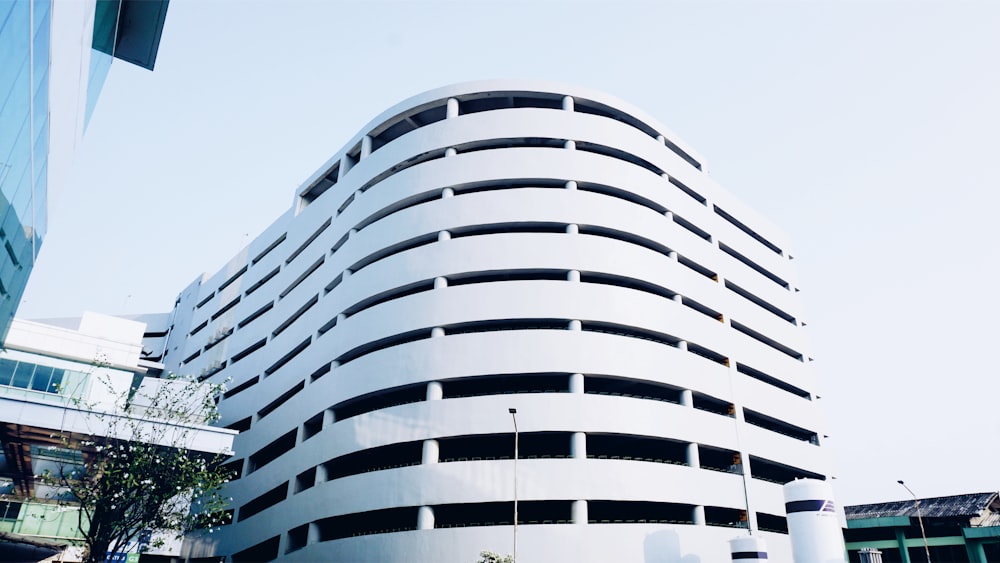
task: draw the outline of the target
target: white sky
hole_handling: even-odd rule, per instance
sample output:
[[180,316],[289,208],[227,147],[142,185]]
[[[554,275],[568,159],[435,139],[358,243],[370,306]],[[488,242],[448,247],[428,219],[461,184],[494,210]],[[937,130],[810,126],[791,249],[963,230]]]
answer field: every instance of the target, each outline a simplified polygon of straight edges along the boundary
[[549,1],[388,2],[171,0],[155,73],[118,62],[113,66],[70,180],[51,197],[50,228],[19,314],[26,318],[79,315],[84,309],[116,314],[169,311],[177,294],[203,271],[214,271],[292,204],[293,190],[377,113],[409,96],[445,84],[480,78],[521,77],[555,80],[607,91],[656,116],[703,155],[714,178],[791,234],[823,396],[840,500],[844,505],[908,497],[895,481],[902,478],[921,496],[1000,490],[997,399],[997,257],[1000,161],[1000,4],[993,2],[615,2]]

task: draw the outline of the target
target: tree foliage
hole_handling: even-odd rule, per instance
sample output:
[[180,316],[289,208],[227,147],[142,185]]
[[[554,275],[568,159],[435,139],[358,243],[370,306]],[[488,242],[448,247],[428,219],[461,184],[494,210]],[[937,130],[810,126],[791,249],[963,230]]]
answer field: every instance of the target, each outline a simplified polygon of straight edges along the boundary
[[488,551],[483,551],[479,554],[480,558],[476,563],[514,563],[513,556],[509,554],[502,556],[496,552]]
[[[141,385],[116,398],[118,408],[110,412],[81,403],[79,407],[86,411],[89,425],[100,430],[84,439],[71,436],[63,437],[66,447],[81,451],[83,463],[66,463],[59,470],[42,476],[43,480],[80,504],[78,527],[84,538],[86,563],[101,563],[107,552],[123,552],[145,532],[173,533],[178,537],[195,528],[211,528],[228,522],[227,500],[220,495],[220,488],[232,475],[221,464],[226,454],[207,454],[190,450],[198,426],[209,424],[218,418],[215,400],[224,387],[170,376],[161,381],[147,377]],[[114,388],[109,379],[101,379],[110,390]],[[140,545],[138,549],[143,551],[152,546]]]

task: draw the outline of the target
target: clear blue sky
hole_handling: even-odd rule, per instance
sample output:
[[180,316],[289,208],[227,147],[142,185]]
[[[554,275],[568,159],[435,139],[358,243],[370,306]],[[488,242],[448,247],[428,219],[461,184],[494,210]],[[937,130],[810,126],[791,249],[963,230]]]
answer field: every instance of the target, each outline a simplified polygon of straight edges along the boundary
[[993,2],[556,2],[389,2],[172,0],[155,73],[115,63],[79,153],[72,181],[51,196],[50,228],[19,315],[28,318],[78,315],[85,310],[113,313],[166,312],[181,289],[205,271],[214,271],[292,204],[294,188],[375,115],[412,94],[452,82],[495,77],[546,78],[611,92],[654,115],[705,156],[713,177],[791,234],[819,373],[840,500],[846,504],[906,497],[895,481],[904,478],[920,496],[1000,490],[997,336],[1000,180],[1000,4]]

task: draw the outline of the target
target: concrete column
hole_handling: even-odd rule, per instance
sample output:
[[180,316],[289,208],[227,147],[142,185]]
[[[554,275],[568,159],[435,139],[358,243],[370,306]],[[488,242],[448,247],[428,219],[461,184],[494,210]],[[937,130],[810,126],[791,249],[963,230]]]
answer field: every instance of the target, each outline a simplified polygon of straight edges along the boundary
[[683,296],[680,294],[675,294],[672,298],[673,301],[682,304],[683,300]]
[[574,282],[580,282],[580,272],[577,270],[570,270],[567,274],[567,281]]
[[694,506],[692,509],[692,520],[694,524],[700,526],[704,526],[706,522],[705,517],[705,513],[704,506]]
[[565,184],[565,188],[569,190],[577,190],[578,188],[578,183],[575,181],[570,180],[572,181],[567,181]]
[[662,144],[665,144],[665,137],[662,135],[657,135],[656,139],[658,139],[656,140]]
[[353,228],[348,231],[348,237],[349,239],[354,237],[357,235],[358,231],[357,229]]
[[569,234],[578,234],[579,232],[579,226],[576,224],[569,224],[566,228],[566,233]]
[[564,148],[570,150],[574,150],[576,149],[576,145],[575,141],[571,140],[566,140],[564,144]]
[[442,191],[442,198],[444,199],[454,197],[454,191],[452,188],[448,187],[449,188],[444,188]]
[[664,215],[668,221],[673,221],[674,216],[673,212],[668,210],[664,214]]
[[451,240],[451,234],[449,231],[443,230],[438,233],[438,241],[440,242],[444,241]]
[[563,97],[562,102],[562,109],[566,111],[574,111],[575,107],[574,98],[568,95]]
[[688,344],[686,341],[680,340],[677,344],[677,348],[681,350],[686,351],[688,350]]
[[341,157],[338,173],[338,181],[342,180],[353,165],[351,158],[346,154]]
[[362,138],[361,143],[360,158],[363,159],[370,155],[372,151],[372,136],[366,135]]
[[686,464],[690,467],[696,468],[700,468],[700,456],[698,447],[698,443],[687,443]]
[[435,464],[439,462],[439,444],[437,440],[432,439],[428,439],[423,441],[422,460],[422,464]]
[[438,276],[434,280],[434,289],[440,289],[448,287],[448,282],[447,278]]
[[[341,313],[336,316],[337,325],[338,325],[342,324],[346,319],[347,318],[346,314],[342,313]],[[345,273],[346,275],[346,270]]]
[[587,459],[586,446],[586,434],[582,432],[574,432],[571,437],[571,457],[575,459]]
[[342,274],[342,281],[346,281],[352,274],[353,272],[349,269],[345,269]]
[[328,480],[328,476],[325,464],[319,464],[316,468],[316,472],[314,484],[317,485]]
[[670,252],[669,250],[668,257],[672,260],[677,261],[679,260],[678,253],[675,251],[671,250]]
[[286,554],[288,551],[289,540],[288,536],[288,532],[280,534],[279,538],[279,542],[278,553],[281,554]]
[[584,378],[583,374],[579,373],[575,373],[570,375],[569,388],[570,392],[580,394],[584,393],[585,389],[584,384],[585,386]]
[[689,407],[693,408],[693,393],[691,389],[685,389],[681,391],[680,398],[680,403],[682,406]]
[[420,506],[418,513],[418,519],[417,526],[419,530],[426,530],[434,528],[435,520],[433,508],[429,506]]
[[457,99],[453,98],[449,98],[447,102],[446,113],[446,118],[450,119],[459,116],[459,103]]
[[320,542],[321,535],[319,525],[315,523],[311,523],[308,525],[307,538],[307,545],[308,545]]
[[327,428],[336,422],[335,411],[331,408],[329,408],[324,411],[323,420],[323,428],[325,429]]
[[451,147],[450,147],[446,149],[445,153],[445,157],[452,157],[457,155],[457,152],[455,148]]
[[431,334],[432,338],[442,337],[445,336],[445,332],[444,328],[440,327],[434,327]]
[[568,330],[575,331],[581,331],[582,329],[582,325],[581,321],[577,320],[571,320],[568,324]]
[[906,545],[904,530],[903,528],[895,528],[895,533],[898,549],[900,553],[902,563],[912,563]]
[[573,524],[588,524],[588,504],[586,500],[574,500],[572,506],[572,518]]
[[988,560],[986,556],[982,541],[977,541],[966,539],[966,546],[967,556],[969,557],[970,563],[988,563]]
[[426,400],[429,401],[442,400],[443,396],[443,389],[441,383],[437,381],[432,381],[427,384],[426,395]]

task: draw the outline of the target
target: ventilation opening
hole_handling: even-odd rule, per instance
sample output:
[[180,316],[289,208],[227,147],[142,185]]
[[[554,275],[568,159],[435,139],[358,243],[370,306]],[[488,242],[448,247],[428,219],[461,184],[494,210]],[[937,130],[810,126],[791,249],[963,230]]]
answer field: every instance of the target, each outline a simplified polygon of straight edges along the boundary
[[304,524],[288,531],[288,540],[285,554],[290,553],[306,547],[308,540],[308,532],[309,524]]
[[305,382],[303,380],[261,409],[258,412],[258,418],[261,419],[267,416],[272,412],[285,403],[298,393],[304,389]]
[[651,283],[641,280],[617,275],[601,273],[585,273],[581,272],[580,279],[581,282],[608,285],[627,288],[648,293],[672,300],[677,294],[672,291]]
[[792,481],[796,479],[806,478],[820,480],[825,480],[825,476],[798,468],[750,455],[750,464],[751,474],[753,478],[780,484],[784,484]]
[[799,397],[811,400],[811,394],[807,391],[790,384],[786,383],[781,380],[750,367],[743,364],[737,363],[737,371],[741,373]]
[[488,271],[464,273],[448,277],[448,286],[457,286],[474,284],[513,281],[555,280],[566,281],[567,270],[560,270],[525,269],[521,270]]
[[450,335],[487,332],[514,330],[567,330],[568,321],[561,319],[497,319],[454,324],[446,326],[446,334]]
[[[488,502],[482,503],[448,504],[434,506],[435,528],[444,528],[513,525],[513,502]],[[518,503],[518,525],[551,524],[564,524],[571,523],[572,501],[522,501]]]
[[322,519],[316,522],[319,534],[319,541],[321,542],[357,536],[415,530],[417,522],[418,507],[400,507],[350,514]]
[[736,528],[748,528],[748,518],[745,510],[724,507],[704,506],[706,526],[714,526]]
[[366,449],[334,458],[323,464],[327,475],[327,480],[333,480],[353,475],[421,464],[423,441],[413,441]]
[[294,494],[298,493],[311,488],[315,485],[317,469],[316,467],[312,467],[296,476]]
[[270,561],[276,559],[279,553],[280,536],[275,536],[265,541],[257,544],[249,548],[233,554],[231,558],[233,563],[255,563],[263,561]]
[[788,533],[787,519],[783,516],[774,515],[760,512],[756,512],[757,522],[757,526],[760,531],[764,531],[778,533],[787,535]]
[[586,444],[588,458],[595,459],[606,459],[644,461],[649,462],[683,465],[687,464],[687,444],[682,442],[660,438],[615,434],[588,434]]
[[276,266],[275,268],[265,275],[259,280],[253,284],[246,290],[245,295],[249,296],[250,295],[272,279],[278,274],[280,270],[280,266]]
[[426,384],[415,384],[397,387],[387,390],[383,390],[346,400],[332,407],[336,421],[341,421],[352,417],[382,409],[400,405],[423,401],[426,397]]
[[[505,434],[486,434],[439,438],[439,462],[443,462],[513,459],[514,443],[514,433]],[[570,456],[571,433],[566,432],[531,432],[519,434],[518,445],[519,459],[548,458],[566,458]]]
[[228,399],[242,392],[251,387],[259,382],[259,376],[255,376],[245,382],[231,389],[224,393],[223,398]]
[[243,459],[237,459],[221,465],[224,472],[228,472],[230,476],[230,480],[237,480],[242,477]]
[[252,473],[278,458],[294,448],[296,439],[296,431],[294,429],[273,441],[250,456],[247,473]]
[[817,445],[819,444],[818,435],[814,432],[788,423],[748,409],[744,408],[744,418],[747,423],[753,425],[802,441]]
[[588,500],[588,520],[590,524],[639,523],[693,524],[693,505],[673,503],[634,501]]
[[374,341],[369,342],[363,345],[356,347],[342,355],[337,360],[342,366],[365,355],[389,348],[407,343],[430,338],[430,330],[426,329],[419,329],[405,333],[391,336]]
[[433,280],[427,280],[392,289],[370,297],[357,303],[344,311],[344,314],[349,317],[380,304],[418,293],[431,290],[435,287]]
[[790,323],[795,324],[795,318],[791,315],[736,285],[725,279],[725,287],[745,299],[769,312]]
[[719,248],[724,252],[742,263],[780,286],[787,289],[789,288],[789,283],[730,247],[720,242]]
[[783,255],[782,250],[778,247],[737,219],[716,205],[713,204],[714,212],[755,240],[774,252],[779,255]]
[[735,416],[735,406],[728,402],[708,395],[693,391],[692,395],[694,408],[705,411],[726,416]]
[[252,422],[252,417],[247,417],[237,421],[225,427],[225,428],[242,432],[249,430],[251,426]]
[[731,324],[732,328],[790,357],[797,360],[802,361],[804,357],[799,352],[746,326],[731,320]]
[[289,483],[285,482],[248,502],[240,507],[239,512],[238,522],[243,521],[285,500]]
[[320,412],[307,420],[303,423],[302,437],[303,442],[318,434],[323,429],[323,423],[324,413]]
[[585,394],[595,394],[630,397],[642,399],[662,401],[676,404],[680,404],[681,390],[672,386],[631,379],[587,375],[585,379]]
[[737,451],[698,444],[698,447],[700,464],[701,468],[706,469],[730,473],[742,474],[742,467],[740,455]]
[[534,373],[532,374],[518,374],[484,375],[466,378],[448,380],[441,382],[444,399],[493,395],[529,393],[563,393],[569,391],[569,373]]

